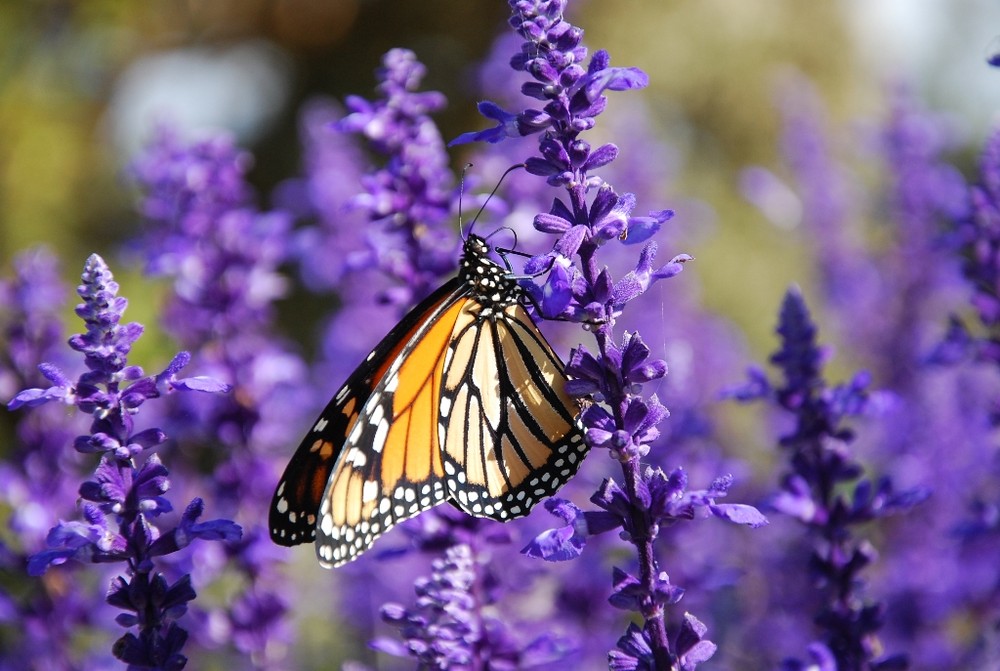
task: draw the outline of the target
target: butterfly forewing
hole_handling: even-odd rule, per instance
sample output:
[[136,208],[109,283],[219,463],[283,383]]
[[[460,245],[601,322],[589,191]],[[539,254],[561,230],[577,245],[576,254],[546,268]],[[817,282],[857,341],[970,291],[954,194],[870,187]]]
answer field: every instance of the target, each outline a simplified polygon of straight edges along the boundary
[[303,440],[283,473],[270,506],[269,527],[272,540],[281,545],[291,546],[314,541],[316,536],[317,515],[332,474],[342,455],[347,437],[357,421],[379,382],[383,380],[387,370],[421,327],[426,323],[428,313],[435,314],[445,302],[451,301],[461,286],[457,279],[443,286],[414,309],[387,335],[365,359],[331,400]]
[[453,296],[430,309],[432,314],[421,321],[387,367],[362,411],[359,420],[345,439],[343,457],[330,478],[319,510],[316,550],[321,563],[334,567],[352,559],[392,526],[446,500],[447,492],[443,478],[444,470],[436,429],[443,362],[457,317],[468,298]]

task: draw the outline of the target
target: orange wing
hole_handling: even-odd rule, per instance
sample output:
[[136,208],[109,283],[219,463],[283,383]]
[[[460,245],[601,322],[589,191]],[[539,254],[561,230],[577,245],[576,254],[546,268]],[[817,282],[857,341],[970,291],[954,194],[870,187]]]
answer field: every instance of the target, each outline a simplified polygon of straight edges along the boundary
[[343,453],[330,477],[320,504],[316,540],[317,557],[324,566],[337,566],[353,559],[383,533],[394,525],[444,501],[447,496],[441,452],[436,428],[444,358],[458,317],[471,299],[459,298],[444,303],[416,326],[405,344],[380,366],[379,381],[343,443]]
[[314,541],[316,537],[317,517],[336,466],[342,465],[347,439],[357,427],[358,420],[384,380],[389,369],[406,357],[405,350],[411,349],[418,334],[459,296],[463,285],[456,279],[445,285],[415,308],[378,344],[330,401],[296,451],[279,481],[270,507],[269,527],[272,540],[281,545],[291,546]]

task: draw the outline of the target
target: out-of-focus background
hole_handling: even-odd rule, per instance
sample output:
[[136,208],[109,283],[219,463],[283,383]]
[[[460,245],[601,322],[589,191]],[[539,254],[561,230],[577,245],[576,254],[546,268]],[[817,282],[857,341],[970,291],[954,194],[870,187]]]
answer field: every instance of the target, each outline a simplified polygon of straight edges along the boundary
[[[51,244],[64,259],[82,258],[135,231],[132,197],[121,171],[160,120],[190,129],[227,128],[256,156],[250,177],[262,192],[299,170],[300,146],[295,124],[303,102],[315,96],[369,95],[381,54],[393,46],[408,46],[429,67],[425,87],[446,93],[450,105],[437,119],[446,138],[483,125],[474,109],[473,66],[483,58],[507,15],[506,3],[385,0],[154,0],[149,2],[12,0],[0,15],[0,250],[5,263],[13,252],[41,241]],[[816,86],[837,122],[871,120],[885,110],[887,86],[899,81],[911,87],[933,109],[952,115],[969,148],[977,146],[1000,107],[1000,85],[985,60],[1000,31],[1000,7],[988,0],[847,0],[825,3],[626,0],[614,3],[580,2],[574,7],[589,44],[608,49],[616,64],[639,65],[651,75],[651,88],[643,93],[664,139],[677,151],[685,169],[675,192],[710,203],[718,230],[688,250],[699,256],[702,244],[727,258],[727,264],[702,264],[708,302],[737,311],[770,294],[770,303],[794,275],[773,260],[769,251],[786,237],[753,214],[739,195],[735,175],[746,164],[774,162],[778,124],[775,100],[783,80],[804,75]],[[759,340],[768,325],[749,318],[743,322]]]
[[[751,361],[763,361],[775,347],[774,325],[782,296],[791,283],[811,297],[822,295],[822,235],[802,230],[826,214],[794,188],[796,172],[782,143],[796,114],[813,119],[829,138],[829,151],[850,173],[849,188],[865,194],[881,193],[890,180],[877,164],[879,129],[887,125],[900,95],[933,116],[947,147],[941,156],[972,178],[983,141],[1000,117],[1000,71],[986,62],[1000,47],[1000,2],[985,0],[842,0],[831,2],[692,0],[573,0],[570,19],[584,28],[587,47],[609,51],[613,65],[637,65],[649,74],[651,85],[641,92],[613,93],[596,135],[622,145],[632,158],[614,182],[622,190],[641,189],[657,201],[640,202],[639,210],[674,208],[678,216],[664,227],[663,258],[683,251],[697,257],[673,283],[688,282],[683,301],[731,322],[740,349],[725,352],[727,376]],[[133,357],[151,371],[179,348],[157,326],[165,283],[143,276],[142,262],[128,246],[142,231],[137,192],[126,168],[162,123],[193,139],[226,129],[254,158],[247,176],[265,210],[279,185],[303,173],[302,111],[316,99],[341,100],[354,93],[371,99],[381,55],[393,47],[409,47],[428,68],[422,88],[444,92],[449,106],[435,117],[446,140],[489,124],[475,112],[482,91],[509,91],[509,71],[483,82],[478,68],[505,27],[509,6],[499,0],[197,0],[5,0],[0,14],[0,274],[9,275],[15,253],[43,242],[60,257],[65,281],[74,287],[85,259],[95,251],[106,257],[130,302],[127,318],[147,325]],[[363,627],[343,608],[330,615],[336,577],[317,568],[309,550],[300,551],[288,593],[296,635],[289,649],[275,653],[273,668],[327,668],[331,661],[357,657],[376,665],[359,636],[370,634],[378,603],[356,603]],[[746,459],[741,477],[762,487],[778,480],[761,418],[742,408],[729,408],[720,425],[726,459]],[[765,656],[771,663],[790,650],[754,657],[752,636],[726,641],[726,623],[752,619],[767,610],[768,577],[746,567],[751,598],[711,621],[723,650],[716,668],[751,668]],[[850,317],[831,315],[819,300],[814,311],[826,341],[837,345],[834,378],[861,365],[875,367],[876,385],[885,381],[877,355],[853,344]],[[284,334],[302,351],[313,352],[318,315],[300,294],[278,308]],[[651,344],[655,354],[667,357],[675,385],[715,364],[669,341]],[[892,236],[879,228],[879,202],[857,205],[866,247],[877,254]],[[952,642],[975,639],[975,621],[965,613],[947,620]],[[667,333],[674,311],[667,292],[645,317]],[[506,166],[482,161],[471,169],[480,185],[492,185]],[[909,485],[920,484],[919,453],[897,463]],[[234,658],[223,653],[188,668],[225,668]],[[766,190],[749,188],[750,168],[766,168]],[[460,170],[470,155],[467,146],[451,150],[452,167]],[[610,587],[610,568],[601,567],[609,578],[595,589],[602,604]],[[656,132],[652,138],[628,137],[629,125]],[[685,556],[709,566],[711,550]],[[700,402],[714,401],[716,389],[699,388]],[[906,640],[906,621],[889,640]],[[893,465],[893,455],[880,454],[873,462]],[[699,485],[721,473],[705,468]],[[224,602],[225,586],[206,595]],[[546,597],[535,594],[526,611]],[[621,629],[606,634],[612,645]],[[565,579],[574,569],[555,569]],[[902,559],[886,570],[899,572]]]

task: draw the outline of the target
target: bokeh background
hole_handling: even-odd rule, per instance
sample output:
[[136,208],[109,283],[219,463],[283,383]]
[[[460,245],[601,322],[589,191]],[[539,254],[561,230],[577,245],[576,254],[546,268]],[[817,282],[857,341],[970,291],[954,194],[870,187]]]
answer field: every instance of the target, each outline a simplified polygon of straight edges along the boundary
[[[715,355],[726,360],[715,389],[698,387],[699,400],[708,404],[725,381],[752,361],[764,361],[777,343],[773,331],[780,300],[789,284],[801,285],[827,342],[835,346],[834,379],[862,366],[875,370],[875,387],[887,382],[876,353],[857,346],[849,319],[825,310],[819,259],[824,242],[808,228],[810,201],[792,189],[776,188],[771,209],[749,202],[746,169],[764,166],[787,185],[796,181],[781,148],[790,109],[803,109],[823,128],[857,198],[856,225],[873,255],[893,243],[879,225],[889,178],[876,161],[872,138],[890,118],[899,95],[931,115],[948,139],[941,156],[972,180],[980,148],[1000,114],[1000,70],[986,65],[1000,39],[1000,3],[983,0],[846,0],[821,3],[702,0],[576,0],[570,18],[585,29],[587,46],[609,50],[614,65],[637,65],[651,76],[649,89],[613,96],[598,132],[610,141],[639,114],[654,138],[629,144],[636,173],[621,175],[615,185],[630,191],[629,179],[642,181],[647,209],[675,208],[663,254],[685,251],[697,258],[674,283],[688,283],[677,299],[722,323],[737,350]],[[128,318],[147,325],[133,358],[154,370],[178,348],[156,323],[166,285],[143,275],[142,264],[127,246],[142,230],[137,191],[126,168],[163,122],[192,138],[224,130],[254,156],[247,177],[265,210],[279,186],[303,172],[302,111],[319,99],[342,100],[348,94],[372,95],[375,69],[389,48],[409,47],[428,68],[423,88],[444,92],[449,106],[435,117],[445,140],[485,125],[474,104],[490,86],[477,70],[504,29],[508,6],[498,0],[214,0],[84,1],[7,0],[0,11],[0,271],[8,276],[15,253],[45,243],[61,260],[64,279],[73,286],[86,256],[96,251],[109,261],[130,302]],[[337,578],[315,566],[309,550],[296,550],[287,586],[292,634],[274,657],[253,659],[260,668],[331,668],[346,659],[360,659],[373,668],[396,668],[364,647],[373,630],[378,603],[355,603],[362,625],[339,603]],[[710,410],[719,423],[721,458],[750,483],[775,482],[774,462],[764,419],[753,410],[728,404]],[[753,668],[800,648],[760,655],[751,637],[718,613],[713,623],[731,648],[705,668]],[[316,351],[316,327],[322,320],[299,290],[278,307],[281,332],[305,353]],[[666,337],[650,344],[680,378],[699,376],[700,359]],[[744,619],[767,607],[760,574],[744,566],[752,592],[737,610]],[[669,334],[674,313],[670,289],[652,293],[654,324]],[[189,668],[239,668],[240,655],[222,645]],[[967,616],[943,620],[956,640],[973,640],[981,623]],[[480,161],[471,169],[481,184],[493,184],[506,165]],[[908,485],[919,484],[918,468],[906,461],[901,468]],[[460,169],[471,154],[461,147],[451,151],[452,167]],[[4,442],[11,443],[13,420],[0,418]],[[943,334],[948,313],[965,309],[959,304],[939,310]],[[948,668],[948,661],[918,662],[913,668]],[[591,475],[597,482],[608,467],[600,463]]]
[[[122,170],[162,120],[185,129],[227,129],[256,157],[249,178],[263,196],[302,167],[297,121],[305,100],[370,93],[381,55],[394,45],[413,49],[429,69],[424,88],[443,91],[450,104],[436,119],[446,139],[482,125],[473,107],[477,97],[474,68],[485,56],[507,13],[504,3],[285,0],[240,2],[15,2],[6,3],[0,22],[4,47],[0,69],[0,119],[4,140],[0,146],[0,251],[7,260],[16,251],[44,241],[68,260],[129,237],[135,230],[134,199]],[[797,254],[784,233],[766,224],[739,193],[738,171],[750,164],[775,165],[780,118],[775,103],[783,82],[801,75],[817,88],[833,124],[871,122],[887,112],[887,93],[894,84],[906,85],[933,110],[949,115],[963,143],[956,159],[968,167],[1000,104],[994,73],[984,62],[996,45],[998,8],[988,0],[845,1],[806,7],[790,2],[728,4],[721,2],[582,2],[575,8],[586,27],[588,43],[608,49],[616,63],[637,65],[651,74],[652,86],[641,94],[676,163],[663,169],[674,193],[709,204],[716,232],[685,244],[690,253],[718,255],[712,270],[695,270],[706,284],[705,301],[738,320],[758,346],[770,335],[767,323],[757,318],[758,300],[773,304],[789,281],[807,283],[810,278],[787,260]]]

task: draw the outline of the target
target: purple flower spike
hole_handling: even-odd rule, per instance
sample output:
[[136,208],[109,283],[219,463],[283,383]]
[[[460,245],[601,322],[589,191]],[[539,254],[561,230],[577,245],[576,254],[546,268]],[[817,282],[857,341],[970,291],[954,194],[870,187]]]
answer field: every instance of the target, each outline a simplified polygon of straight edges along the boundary
[[470,668],[475,660],[487,668],[524,668],[532,664],[557,658],[565,653],[566,643],[555,636],[546,633],[523,646],[517,644],[507,626],[485,612],[495,601],[476,566],[479,559],[468,545],[458,544],[448,548],[443,556],[432,563],[433,573],[429,578],[418,579],[415,585],[418,600],[412,609],[393,603],[383,605],[381,613],[383,621],[400,630],[404,642],[379,638],[371,644],[372,648],[390,655],[414,658],[422,669]]
[[417,92],[426,69],[408,49],[393,49],[386,53],[379,74],[379,99],[372,102],[353,96],[346,101],[351,113],[335,125],[339,131],[363,135],[375,152],[386,157],[386,165],[364,178],[365,193],[355,198],[351,206],[366,213],[372,224],[366,236],[368,249],[356,258],[354,269],[378,268],[399,282],[396,290],[381,293],[381,300],[400,306],[410,305],[437,287],[441,277],[453,271],[455,264],[455,240],[450,230],[453,175],[449,169],[446,148],[430,115],[445,106],[444,96],[437,92]]
[[176,622],[196,595],[186,574],[171,586],[155,568],[154,558],[181,549],[194,538],[231,541],[240,537],[240,527],[228,520],[195,523],[203,508],[199,499],[189,507],[178,527],[165,533],[153,525],[153,519],[170,511],[168,470],[153,453],[138,467],[133,458],[165,441],[167,435],[156,427],[133,432],[136,415],[144,402],[176,389],[169,382],[190,357],[183,353],[177,356],[160,376],[145,376],[141,368],[127,364],[131,348],[142,332],[141,324],[120,324],[128,301],[118,295],[119,288],[105,262],[96,253],[87,260],[78,292],[83,300],[75,312],[83,319],[88,330],[69,339],[70,347],[83,355],[88,370],[73,382],[51,365],[42,367],[46,377],[58,386],[47,391],[33,390],[19,394],[11,405],[30,404],[31,399],[62,400],[93,416],[90,434],[72,441],[78,452],[103,454],[94,476],[79,487],[85,522],[63,522],[51,530],[47,539],[48,548],[28,558],[28,572],[37,576],[70,558],[85,563],[124,563],[123,574],[115,579],[107,596],[107,603],[129,612],[115,619],[123,628],[138,627],[138,633],[128,632],[113,645],[114,656],[135,668],[182,669],[187,660],[181,652],[188,635]]
[[[783,476],[780,490],[770,499],[773,508],[800,521],[806,528],[814,546],[807,565],[815,581],[823,590],[825,604],[814,620],[826,632],[824,641],[808,651],[816,664],[808,665],[793,659],[784,662],[784,669],[827,668],[903,669],[908,665],[904,656],[875,656],[880,647],[876,634],[886,620],[882,603],[866,603],[862,596],[861,570],[875,559],[875,549],[866,541],[855,537],[854,527],[892,514],[907,511],[930,496],[926,487],[896,493],[887,476],[875,482],[864,478],[861,464],[851,458],[848,448],[855,434],[843,425],[844,418],[863,413],[867,407],[869,376],[861,373],[848,383],[831,388],[821,376],[826,354],[816,343],[817,331],[801,293],[793,289],[787,293],[781,309],[777,330],[781,338],[781,349],[771,356],[771,362],[783,372],[783,384],[769,383],[756,368],[749,386],[729,394],[739,400],[766,399],[793,416],[796,425],[778,441],[789,457],[790,471]],[[745,510],[714,507],[713,514],[752,524],[756,515]]]
[[[641,566],[625,584],[615,578],[614,606],[636,611],[645,619],[643,628],[632,626],[610,658],[612,668],[692,668],[706,658],[708,645],[686,644],[680,652],[667,635],[666,613],[682,592],[670,585],[658,567],[654,545],[662,527],[694,516],[694,510],[705,508],[719,518],[752,527],[764,522],[754,508],[714,503],[725,491],[687,492],[683,476],[671,478],[642,464],[660,435],[659,426],[670,414],[656,396],[642,397],[642,386],[666,376],[667,362],[654,358],[638,333],[626,333],[619,346],[614,335],[615,319],[657,281],[676,276],[691,257],[680,253],[663,266],[654,265],[657,245],[652,238],[673,215],[671,209],[654,209],[646,216],[633,216],[638,200],[632,192],[621,195],[597,173],[608,169],[620,155],[618,144],[589,142],[584,136],[607,106],[606,92],[642,89],[649,78],[638,68],[611,67],[609,53],[599,49],[588,62],[581,29],[564,20],[565,0],[510,0],[512,28],[523,41],[509,62],[512,68],[531,77],[520,89],[527,100],[520,111],[490,103],[479,110],[498,124],[490,130],[463,134],[458,141],[483,140],[494,142],[520,135],[538,134],[537,153],[524,161],[526,171],[561,191],[547,211],[534,216],[534,229],[553,236],[551,251],[529,259],[524,273],[543,278],[540,285],[527,288],[542,316],[586,323],[597,339],[595,352],[578,345],[566,365],[568,393],[585,400],[579,420],[588,446],[605,448],[624,470],[622,486],[607,478],[592,502],[603,510],[593,515],[558,500],[546,505],[567,524],[536,536],[522,552],[548,560],[568,560],[583,553],[587,536],[621,526],[621,538],[634,545]],[[617,282],[597,258],[615,242],[643,245],[633,269]]]

